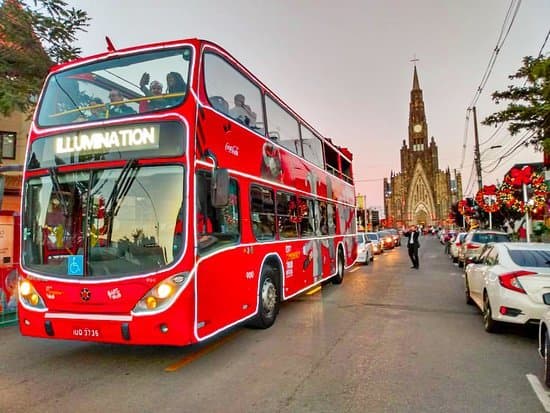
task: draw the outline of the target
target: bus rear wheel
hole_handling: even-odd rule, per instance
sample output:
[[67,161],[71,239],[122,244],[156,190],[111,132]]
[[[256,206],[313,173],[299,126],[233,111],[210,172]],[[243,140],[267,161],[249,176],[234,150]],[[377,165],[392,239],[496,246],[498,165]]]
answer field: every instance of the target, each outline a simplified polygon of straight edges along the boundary
[[344,268],[344,255],[341,249],[338,250],[337,268],[337,272],[333,278],[332,279],[332,283],[335,284],[340,284],[343,282],[345,269]]
[[278,314],[280,305],[277,283],[277,273],[272,267],[263,267],[261,278],[259,296],[259,306],[257,315],[249,325],[251,327],[263,329],[271,327],[274,323]]

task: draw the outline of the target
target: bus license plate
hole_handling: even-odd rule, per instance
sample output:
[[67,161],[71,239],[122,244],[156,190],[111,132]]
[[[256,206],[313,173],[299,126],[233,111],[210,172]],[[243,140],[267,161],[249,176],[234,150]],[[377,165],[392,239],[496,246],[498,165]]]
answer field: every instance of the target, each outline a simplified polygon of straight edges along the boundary
[[89,338],[95,338],[100,337],[100,330],[96,328],[80,327],[74,327],[72,330],[72,334],[74,337]]

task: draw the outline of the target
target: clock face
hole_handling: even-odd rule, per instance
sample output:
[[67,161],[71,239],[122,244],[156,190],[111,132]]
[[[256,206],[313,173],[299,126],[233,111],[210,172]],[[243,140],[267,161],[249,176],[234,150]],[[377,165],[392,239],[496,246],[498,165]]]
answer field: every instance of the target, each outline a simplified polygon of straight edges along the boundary
[[420,124],[415,124],[413,128],[414,132],[418,133],[422,131],[422,125]]

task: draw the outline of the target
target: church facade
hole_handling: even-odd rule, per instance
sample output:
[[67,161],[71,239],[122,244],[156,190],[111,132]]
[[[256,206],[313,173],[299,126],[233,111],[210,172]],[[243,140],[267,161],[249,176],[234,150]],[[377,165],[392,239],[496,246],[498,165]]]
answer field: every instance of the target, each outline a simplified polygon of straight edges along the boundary
[[433,226],[446,226],[449,222],[449,215],[452,205],[462,198],[462,190],[461,175],[455,171],[452,175],[448,167],[445,171],[439,169],[438,150],[433,135],[428,142],[428,126],[424,106],[423,94],[420,88],[416,66],[415,65],[410,100],[408,135],[408,143],[404,140],[400,150],[401,172],[397,173],[391,172],[390,178],[384,178],[384,205],[387,227],[400,227],[414,224],[426,227]]

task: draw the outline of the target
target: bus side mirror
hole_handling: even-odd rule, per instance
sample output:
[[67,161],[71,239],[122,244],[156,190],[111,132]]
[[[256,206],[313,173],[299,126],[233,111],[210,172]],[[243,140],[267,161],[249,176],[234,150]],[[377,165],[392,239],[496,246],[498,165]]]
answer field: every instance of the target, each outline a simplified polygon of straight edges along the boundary
[[212,177],[211,186],[211,202],[213,207],[216,208],[227,206],[229,202],[229,174],[227,169],[214,169]]

